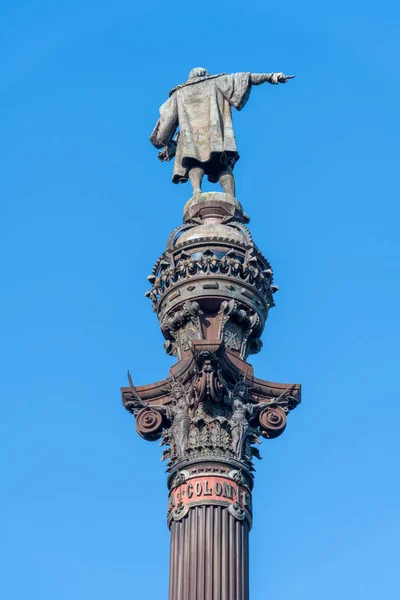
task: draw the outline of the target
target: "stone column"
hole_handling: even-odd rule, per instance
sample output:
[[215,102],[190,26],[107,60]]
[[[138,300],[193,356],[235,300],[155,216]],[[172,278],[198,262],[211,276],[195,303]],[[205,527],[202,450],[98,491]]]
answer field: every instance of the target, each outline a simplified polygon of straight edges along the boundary
[[235,469],[233,465],[209,461],[192,465],[170,477],[171,488],[169,498],[168,522],[171,532],[170,576],[169,600],[249,600],[249,533],[251,526],[251,474]]
[[156,263],[148,279],[152,287],[147,294],[158,317],[167,353],[177,358],[167,379],[150,385],[135,387],[129,374],[129,387],[122,388],[123,406],[135,416],[137,433],[145,439],[152,441],[159,439],[165,448],[163,457],[167,462],[169,498],[167,519],[171,534],[170,583],[169,600],[249,600],[249,564],[248,539],[252,521],[253,458],[261,458],[257,446],[261,439],[273,439],[285,430],[288,415],[300,402],[300,385],[275,383],[256,378],[246,358],[262,349],[261,338],[277,287],[273,283],[272,267],[254,243],[247,225],[249,219],[238,200],[221,193],[196,194],[184,207],[184,223],[170,234],[165,251]]
[[185,518],[171,525],[171,544],[169,600],[249,600],[249,563],[248,544],[249,526],[247,521],[239,522],[231,515],[227,509],[219,506],[201,506],[191,509]]

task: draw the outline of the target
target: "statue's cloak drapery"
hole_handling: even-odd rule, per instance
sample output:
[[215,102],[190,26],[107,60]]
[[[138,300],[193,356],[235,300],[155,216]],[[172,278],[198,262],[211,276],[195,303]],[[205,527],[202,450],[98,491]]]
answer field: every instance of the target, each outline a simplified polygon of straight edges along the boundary
[[201,78],[197,81],[190,81],[174,89],[169,98],[160,108],[160,117],[150,138],[155,148],[163,148],[171,141],[178,127],[179,131],[172,181],[176,183],[188,181],[188,169],[194,166],[201,166],[211,182],[216,182],[227,164],[233,165],[239,159],[232,122],[231,106],[240,111],[248,100],[251,88],[249,72]]

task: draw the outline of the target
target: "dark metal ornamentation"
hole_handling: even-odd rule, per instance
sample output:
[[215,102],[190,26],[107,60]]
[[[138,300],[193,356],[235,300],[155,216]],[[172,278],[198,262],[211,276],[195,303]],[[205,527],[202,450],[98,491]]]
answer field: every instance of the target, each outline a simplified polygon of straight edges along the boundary
[[[198,356],[196,362],[197,366],[195,370],[196,376],[195,387],[195,391],[198,399],[210,401],[219,404],[223,399],[224,395],[226,392],[226,383],[223,377],[221,369],[219,365],[217,355],[208,351],[203,351]],[[225,345],[220,347],[225,349]]]
[[162,431],[163,427],[162,423],[163,419],[160,413],[154,410],[145,408],[145,409],[140,410],[136,417],[136,429],[138,434],[143,438],[149,441],[154,441],[160,438]]
[[233,356],[223,341],[219,340],[212,344],[204,340],[193,341],[194,346],[191,355],[169,379],[154,386],[135,387],[130,379],[130,387],[123,389],[123,404],[136,417],[138,433],[147,440],[162,439],[162,445],[167,447],[163,454],[163,460],[168,460],[168,471],[185,468],[189,461],[214,460],[235,461],[249,472],[254,471],[253,458],[261,458],[257,446],[261,437],[272,439],[281,434],[286,426],[286,415],[300,403],[298,386],[279,386],[258,380],[248,374],[250,366],[243,362],[244,373],[232,360]]
[[220,509],[249,529],[252,521],[251,491],[253,486],[254,458],[261,458],[258,447],[262,439],[276,439],[285,429],[288,415],[301,401],[300,386],[275,383],[257,379],[250,364],[246,362],[247,356],[260,350],[262,345],[261,338],[277,286],[273,285],[272,267],[253,242],[238,200],[223,194],[200,194],[189,201],[184,213],[190,221],[175,229],[169,238],[165,252],[157,262],[149,279],[152,289],[148,294],[157,313],[167,352],[178,359],[167,379],[150,385],[135,387],[128,373],[129,387],[122,388],[123,405],[136,419],[136,428],[142,438],[153,441],[159,439],[164,449],[162,458],[167,464],[169,494],[168,523],[174,536],[174,525],[184,527],[198,507],[208,506],[209,514],[217,515]]
[[[183,283],[193,278],[208,275],[217,274],[230,277],[236,280],[248,283],[256,288],[262,295],[270,307],[275,306],[273,295],[278,288],[272,285],[272,271],[269,265],[262,264],[256,254],[249,263],[245,262],[244,255],[237,251],[230,250],[220,259],[210,248],[206,248],[197,260],[190,256],[187,252],[183,252],[174,264],[170,263],[171,258],[163,255],[162,259],[156,264],[155,270],[156,274],[149,275],[148,279],[152,285],[152,289],[144,294],[152,300],[154,311],[158,310],[160,299],[178,283]],[[223,240],[216,238],[213,244],[230,242],[228,240]],[[205,243],[211,243],[206,238]]]
[[264,437],[268,439],[272,439],[277,437],[282,434],[286,427],[287,421],[285,412],[280,406],[275,407],[265,408],[260,414],[259,418],[261,433]]
[[193,301],[186,301],[182,308],[165,315],[160,324],[163,333],[167,340],[164,344],[167,353],[182,358],[182,355],[190,350],[192,340],[197,339],[203,339],[200,321],[200,316],[202,312],[198,303]]
[[172,232],[165,251],[157,261],[148,279],[153,287],[145,294],[152,300],[153,308],[157,314],[165,341],[165,350],[180,361],[187,356],[194,340],[223,339],[228,348],[245,360],[251,354],[259,352],[262,346],[261,337],[270,309],[275,305],[273,297],[278,288],[273,282],[273,272],[270,264],[254,243],[249,230],[242,220],[232,220],[231,213],[243,214],[240,203],[224,194],[199,194],[190,205],[189,213],[199,215],[190,223],[186,223]]

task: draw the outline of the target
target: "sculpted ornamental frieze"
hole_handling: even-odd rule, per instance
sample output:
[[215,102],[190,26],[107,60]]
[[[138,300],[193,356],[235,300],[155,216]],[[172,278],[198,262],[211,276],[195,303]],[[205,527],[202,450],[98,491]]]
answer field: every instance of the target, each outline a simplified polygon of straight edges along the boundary
[[[182,252],[174,265],[163,256],[160,262],[155,274],[149,275],[148,279],[152,285],[152,289],[145,294],[152,300],[153,310],[157,311],[160,299],[167,292],[178,282],[185,282],[193,278],[214,274],[236,279],[238,283],[243,282],[255,287],[265,300],[268,309],[274,305],[273,294],[278,288],[272,285],[272,271],[270,267],[264,268],[264,264],[260,264],[256,256],[251,256],[247,263],[239,253],[231,249],[224,254],[208,247],[203,251],[191,253]],[[210,244],[210,238],[205,241]],[[217,256],[221,253],[222,257]]]
[[[168,242],[166,251],[158,260],[152,273],[148,278],[153,288],[145,294],[150,298],[155,312],[159,309],[160,299],[172,288],[178,283],[183,283],[193,278],[216,275],[235,279],[238,283],[242,282],[255,287],[265,301],[267,308],[274,306],[273,295],[278,288],[273,285],[273,273],[269,263],[254,244],[248,229],[244,224],[236,221],[212,229],[201,227],[202,221],[198,219],[198,225],[184,226],[174,231]],[[184,241],[179,242],[182,228],[186,234]],[[187,233],[194,228],[193,237],[189,237]],[[224,233],[228,237],[221,237]]]

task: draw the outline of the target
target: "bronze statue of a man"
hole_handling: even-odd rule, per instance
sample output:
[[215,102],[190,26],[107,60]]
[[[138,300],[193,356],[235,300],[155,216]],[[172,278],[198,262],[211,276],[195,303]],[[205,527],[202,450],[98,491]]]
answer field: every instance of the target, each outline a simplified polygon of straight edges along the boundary
[[[293,77],[278,73],[259,74],[243,73],[211,75],[204,68],[195,68],[190,72],[188,81],[170,90],[169,99],[160,107],[160,117],[150,138],[151,143],[158,149],[164,149],[158,154],[161,161],[169,161],[175,156],[173,175],[172,179],[173,183],[185,182],[190,179],[194,194],[200,193],[203,176],[207,175],[210,182],[215,183],[219,181],[225,193],[234,196],[235,192],[233,169],[239,157],[232,122],[232,106],[239,111],[244,107],[249,97],[252,86],[268,82],[272,84],[285,83]],[[175,137],[178,127],[179,131]]]

